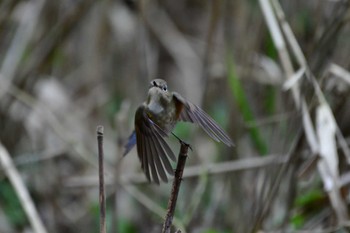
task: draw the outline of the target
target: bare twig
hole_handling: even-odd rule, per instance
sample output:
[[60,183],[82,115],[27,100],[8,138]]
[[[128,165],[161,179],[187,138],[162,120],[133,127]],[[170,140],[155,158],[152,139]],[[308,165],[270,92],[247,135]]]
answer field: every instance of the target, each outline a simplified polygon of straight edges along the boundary
[[175,211],[176,204],[182,178],[184,167],[186,162],[188,149],[191,146],[181,141],[181,145],[178,162],[172,187],[171,195],[168,204],[167,213],[163,226],[162,233],[170,233],[170,230],[172,223],[173,218]]
[[2,144],[0,142],[0,161],[3,169],[6,175],[9,179],[14,189],[18,196],[20,202],[26,214],[33,229],[37,233],[48,233],[44,226],[41,220],[33,202],[27,189],[24,184],[22,179],[18,171],[14,165],[12,160],[9,154]]
[[106,233],[106,223],[105,219],[106,209],[105,196],[104,177],[104,172],[103,159],[104,155],[103,150],[103,126],[98,126],[97,129],[97,134],[98,150],[99,170],[99,195],[100,215],[100,233]]

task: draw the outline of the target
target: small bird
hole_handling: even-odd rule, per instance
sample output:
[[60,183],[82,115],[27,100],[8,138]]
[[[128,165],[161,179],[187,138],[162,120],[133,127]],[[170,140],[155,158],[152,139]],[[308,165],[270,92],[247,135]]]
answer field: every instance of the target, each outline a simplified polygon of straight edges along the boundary
[[155,183],[159,184],[159,176],[164,182],[168,181],[166,173],[172,175],[175,174],[168,158],[176,162],[176,157],[164,139],[171,133],[178,121],[189,122],[199,124],[207,134],[216,141],[225,143],[228,146],[233,146],[234,144],[230,138],[218,124],[199,107],[187,101],[179,94],[175,92],[169,92],[165,81],[161,79],[153,79],[150,83],[147,99],[136,111],[134,124],[135,129],[129,138],[125,148],[124,157],[136,144],[138,156],[141,162],[141,166],[148,180],[151,181],[151,175]]

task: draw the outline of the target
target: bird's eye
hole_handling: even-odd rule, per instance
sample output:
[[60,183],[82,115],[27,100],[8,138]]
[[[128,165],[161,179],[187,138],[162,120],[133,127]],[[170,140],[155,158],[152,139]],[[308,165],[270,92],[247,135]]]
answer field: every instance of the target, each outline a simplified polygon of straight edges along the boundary
[[162,89],[164,90],[162,91],[167,91],[167,87],[165,86],[164,85]]

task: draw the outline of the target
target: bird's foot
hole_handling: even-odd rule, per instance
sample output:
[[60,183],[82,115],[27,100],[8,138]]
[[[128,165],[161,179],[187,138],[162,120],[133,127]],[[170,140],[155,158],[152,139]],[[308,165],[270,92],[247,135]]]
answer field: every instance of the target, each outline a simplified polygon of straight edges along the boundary
[[190,144],[186,142],[181,139],[176,135],[172,132],[172,135],[176,138],[177,138],[181,145],[184,145],[192,150],[190,151],[194,151],[193,150]]
[[191,149],[192,152],[193,150],[190,144],[180,139],[179,141],[180,143],[181,144]]

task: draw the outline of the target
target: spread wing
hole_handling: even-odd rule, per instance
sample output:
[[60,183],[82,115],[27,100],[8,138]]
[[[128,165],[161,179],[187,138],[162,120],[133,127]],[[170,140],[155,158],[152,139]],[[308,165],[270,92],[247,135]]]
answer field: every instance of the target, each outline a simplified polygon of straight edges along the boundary
[[153,181],[159,184],[159,176],[164,182],[168,181],[165,171],[172,176],[174,174],[173,169],[169,161],[169,158],[176,162],[176,158],[172,151],[166,142],[163,137],[168,135],[156,124],[150,119],[145,111],[145,107],[142,105],[137,109],[135,117],[135,128],[136,138],[137,152],[142,165],[142,168],[148,180],[151,181],[151,175]]
[[173,95],[177,105],[177,109],[180,109],[179,116],[179,120],[187,122],[191,122],[200,125],[203,130],[212,138],[216,141],[225,143],[228,146],[234,146],[234,144],[230,138],[220,126],[207,114],[203,110],[197,106],[185,100],[179,93],[173,92]]

